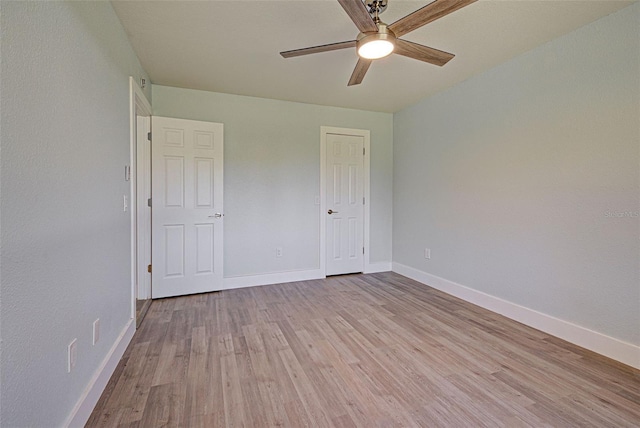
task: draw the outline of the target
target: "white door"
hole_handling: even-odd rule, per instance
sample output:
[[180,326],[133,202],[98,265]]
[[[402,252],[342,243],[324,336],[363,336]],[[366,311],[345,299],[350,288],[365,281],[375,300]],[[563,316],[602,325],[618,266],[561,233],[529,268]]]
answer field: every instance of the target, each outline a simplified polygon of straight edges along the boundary
[[364,137],[357,135],[346,135],[335,133],[327,133],[326,138],[326,204],[327,210],[324,214],[326,218],[326,275],[333,275],[359,272],[363,272],[364,262],[364,183],[363,175],[364,161]]
[[223,124],[153,116],[152,124],[152,297],[157,298],[222,290],[223,281]]

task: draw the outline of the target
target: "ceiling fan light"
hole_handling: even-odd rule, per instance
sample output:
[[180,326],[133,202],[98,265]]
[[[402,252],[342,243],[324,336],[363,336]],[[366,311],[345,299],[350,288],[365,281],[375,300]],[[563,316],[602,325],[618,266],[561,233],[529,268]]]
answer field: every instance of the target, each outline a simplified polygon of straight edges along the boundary
[[381,39],[376,39],[363,43],[358,47],[358,55],[363,58],[370,59],[377,59],[385,57],[389,55],[393,52],[395,46],[393,42],[389,40]]
[[378,28],[377,32],[360,33],[357,40],[357,53],[361,58],[370,59],[377,59],[385,57],[392,53],[395,47],[395,42],[396,38],[394,33],[387,29],[387,25],[381,22],[377,23]]

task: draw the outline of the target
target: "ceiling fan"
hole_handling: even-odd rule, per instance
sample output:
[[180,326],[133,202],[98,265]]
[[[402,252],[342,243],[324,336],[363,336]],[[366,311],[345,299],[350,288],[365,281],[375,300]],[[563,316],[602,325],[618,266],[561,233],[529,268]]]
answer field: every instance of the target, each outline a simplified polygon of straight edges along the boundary
[[453,54],[398,38],[478,0],[435,0],[427,5],[389,25],[382,22],[378,16],[386,9],[388,0],[338,0],[338,1],[360,32],[355,40],[335,43],[281,52],[282,57],[286,58],[355,47],[359,58],[349,81],[348,86],[356,85],[361,83],[373,60],[385,57],[394,53],[436,65],[442,66],[454,57]]

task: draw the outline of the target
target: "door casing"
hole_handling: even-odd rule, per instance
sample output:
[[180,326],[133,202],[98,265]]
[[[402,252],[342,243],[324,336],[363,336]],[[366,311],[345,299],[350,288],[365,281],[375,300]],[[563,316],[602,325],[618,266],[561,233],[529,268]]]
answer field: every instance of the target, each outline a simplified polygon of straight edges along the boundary
[[[138,140],[138,117],[151,117],[151,106],[143,92],[131,75],[129,79],[130,99],[130,163],[128,166],[128,176],[130,187],[129,201],[131,221],[131,301],[131,317],[135,322],[136,312],[136,300],[139,274],[138,270],[139,244],[140,237],[138,231],[137,225],[138,209],[138,199],[137,188],[138,178],[137,162]],[[125,166],[125,175],[127,175],[127,166]]]
[[136,224],[138,237],[137,242],[138,251],[137,254],[137,275],[138,273],[136,299],[143,300],[151,299],[151,274],[148,270],[148,267],[151,263],[151,208],[147,201],[151,198],[151,143],[148,136],[151,130],[151,116],[137,116],[137,136],[136,185],[137,193],[136,198],[137,220]]

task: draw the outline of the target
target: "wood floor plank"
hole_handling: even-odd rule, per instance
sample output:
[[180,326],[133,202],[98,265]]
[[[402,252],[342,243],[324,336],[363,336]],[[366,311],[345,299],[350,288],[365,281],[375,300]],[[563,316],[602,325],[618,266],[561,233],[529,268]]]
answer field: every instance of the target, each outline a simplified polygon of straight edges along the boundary
[[184,391],[180,384],[164,384],[151,387],[143,415],[140,421],[140,427],[178,426],[180,426],[183,417],[184,405]]
[[242,390],[240,383],[239,371],[237,365],[236,359],[234,354],[228,354],[220,357],[223,391],[223,402],[226,426],[233,427],[241,427],[245,426],[245,420]]
[[[105,405],[106,408],[112,408],[116,406],[112,412],[104,412],[100,422],[96,425],[105,426],[125,424],[134,420],[140,420],[142,416],[138,416],[141,406],[144,411],[144,405],[140,406],[140,401],[146,401],[151,386],[137,381],[144,378],[143,373],[149,373],[154,361],[149,359],[148,355],[150,346],[150,342],[143,342],[133,346],[115,386],[111,392],[110,399]],[[110,422],[107,417],[117,415]],[[125,403],[123,406],[119,403]]]
[[379,427],[588,427],[640,427],[640,371],[596,354],[391,272],[369,275],[351,275],[157,300],[153,302],[86,424],[90,427]]
[[260,398],[260,403],[265,416],[265,423],[269,426],[283,426],[287,418],[286,410],[283,397],[279,390],[274,378],[274,374],[260,330],[257,325],[251,325],[244,328],[246,343],[254,374],[253,382],[257,384]]
[[291,349],[286,349],[279,352],[287,372],[295,388],[300,401],[305,409],[306,415],[309,420],[313,421],[314,425],[321,427],[329,427],[330,423],[324,408],[320,405],[321,401],[317,395],[310,380]]
[[221,387],[221,382],[212,382],[219,376],[220,370],[215,370],[218,362],[210,351],[211,347],[207,336],[205,327],[195,327],[191,332],[189,346],[185,351],[186,374],[185,407],[184,419],[192,418],[193,416],[204,415],[214,411],[211,407],[210,403],[216,400],[222,400],[220,392],[215,398],[215,391]]
[[280,328],[291,348],[297,363],[302,369],[310,384],[316,401],[319,401],[320,408],[327,409],[332,409],[332,416],[341,416],[347,413],[341,403],[334,394],[324,394],[328,389],[327,382],[320,371],[321,366],[316,364],[307,350],[307,348],[299,339],[289,322],[283,320],[278,322]]
[[234,337],[234,348],[236,351],[236,361],[242,394],[242,398],[241,402],[246,422],[246,426],[260,426],[267,420],[264,410],[265,407],[262,402],[257,382],[255,382],[256,376],[249,353],[247,342],[244,336]]

